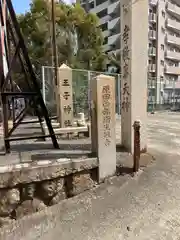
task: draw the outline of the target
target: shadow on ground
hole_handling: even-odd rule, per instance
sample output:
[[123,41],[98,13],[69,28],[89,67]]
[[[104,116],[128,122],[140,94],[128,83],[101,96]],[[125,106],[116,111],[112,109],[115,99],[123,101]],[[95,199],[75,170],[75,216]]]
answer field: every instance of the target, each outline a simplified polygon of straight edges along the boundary
[[[14,144],[11,144],[11,151],[16,152],[36,151],[41,150],[50,150],[54,151],[65,150],[69,151],[70,150],[74,151],[79,150],[87,151],[91,151],[91,144],[89,143],[77,143],[69,141],[68,143],[62,143],[62,140],[59,144],[59,149],[54,149],[54,148],[51,142],[48,143],[43,141],[41,142],[37,141],[39,142],[24,143],[22,142]],[[116,147],[116,151],[119,152],[126,152],[126,149],[124,148],[119,144],[117,144]],[[1,151],[5,150],[3,146],[0,150]]]
[[127,174],[132,175],[133,173],[133,167],[118,166],[116,169],[116,173],[118,176],[121,175],[126,175]]

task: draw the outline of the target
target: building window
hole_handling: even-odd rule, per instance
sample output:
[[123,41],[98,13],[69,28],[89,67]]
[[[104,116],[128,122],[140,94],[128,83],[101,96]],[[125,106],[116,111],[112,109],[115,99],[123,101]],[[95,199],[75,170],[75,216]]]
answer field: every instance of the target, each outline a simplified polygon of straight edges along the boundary
[[84,3],[81,5],[85,10],[86,11],[88,12],[89,10],[94,8],[94,1],[90,2],[91,3],[88,2]]
[[162,76],[160,76],[160,81],[163,81],[164,79],[164,77]]
[[97,12],[97,16],[100,18],[104,18],[103,17],[107,16],[108,12],[107,14],[107,8],[103,10],[98,13]]
[[164,66],[164,62],[165,61],[161,60],[161,65]]
[[165,18],[165,13],[166,12],[162,11],[162,17]]
[[164,27],[161,27],[162,34],[163,33],[165,33],[165,31]]
[[82,8],[86,9],[86,4],[82,3],[84,4],[81,4]]
[[105,0],[96,0],[96,6],[97,6],[107,1]]
[[165,45],[161,44],[161,50],[165,51],[164,50],[164,46]]
[[169,62],[168,66],[173,66],[173,63],[171,62]]
[[105,23],[100,26],[102,30],[102,31],[106,31],[108,29],[108,25],[109,24]]
[[105,37],[103,43],[103,44],[107,44],[108,42],[108,37]]
[[94,1],[93,1],[89,3],[89,5],[90,9],[94,8]]

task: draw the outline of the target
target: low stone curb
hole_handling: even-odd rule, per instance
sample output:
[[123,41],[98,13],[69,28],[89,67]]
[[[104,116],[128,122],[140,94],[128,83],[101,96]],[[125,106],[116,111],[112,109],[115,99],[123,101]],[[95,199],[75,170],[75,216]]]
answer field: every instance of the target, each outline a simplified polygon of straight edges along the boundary
[[3,166],[0,166],[0,188],[3,188],[12,187],[18,184],[25,183],[35,182],[61,177],[78,172],[85,170],[96,168],[98,166],[98,162],[97,158],[72,159],[68,158],[61,159],[57,160],[52,160],[36,161],[32,163],[26,163]]
[[2,228],[1,227],[0,238],[4,239],[9,240],[14,236],[15,236],[15,240],[19,240],[20,236],[22,239],[30,229],[34,229],[34,231],[38,230],[38,225],[41,223],[46,224],[47,219],[51,219],[53,220],[56,214],[60,215],[61,211],[65,211],[72,212],[80,206],[78,205],[87,205],[88,208],[88,202],[93,201],[89,199],[93,199],[100,198],[101,193],[108,190],[106,189],[111,186],[116,188],[118,187],[120,191],[130,183],[130,181],[138,180],[143,171],[141,169],[138,173],[134,174],[134,176],[129,175],[121,176],[115,176],[105,180],[104,182],[96,187],[67,200],[65,200],[61,201],[58,205],[53,206],[49,208],[46,208],[39,212],[32,214],[34,215],[29,215],[25,216],[18,221],[12,221],[10,225],[7,225]]
[[[24,216],[38,212],[50,206],[57,204],[63,200],[80,194],[97,186],[98,162],[97,158],[75,159],[77,160],[70,159],[66,159],[51,161],[41,161],[31,164],[27,163],[23,164],[19,164],[12,166],[0,167],[0,176],[1,180],[0,191],[0,227],[12,223],[16,220]],[[132,171],[133,161],[132,155],[125,153],[117,153],[117,175],[120,175],[121,182],[125,183],[128,176],[132,176],[136,178],[141,173],[143,168],[150,164],[153,160],[152,156],[147,154],[142,154],[140,161],[140,171],[134,174]],[[113,184],[114,178],[108,178],[104,180],[105,185],[100,183],[99,187],[102,188],[107,184]]]

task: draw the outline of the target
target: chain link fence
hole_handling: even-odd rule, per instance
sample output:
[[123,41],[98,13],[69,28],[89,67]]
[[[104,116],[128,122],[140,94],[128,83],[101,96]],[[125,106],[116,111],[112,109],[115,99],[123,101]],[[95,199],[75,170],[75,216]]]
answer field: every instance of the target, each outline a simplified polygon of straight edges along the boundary
[[[120,101],[121,97],[120,93],[121,85],[121,76],[118,74],[109,73],[105,72],[98,72],[79,69],[72,69],[73,94],[73,99],[74,117],[80,112],[84,112],[87,117],[89,117],[90,109],[90,89],[89,85],[91,80],[98,75],[102,74],[111,75],[115,77],[115,81],[116,87],[115,85],[116,109],[116,114],[121,115],[121,103]],[[147,111],[149,112],[153,111],[166,110],[180,110],[180,81],[173,81],[165,82],[155,78],[148,78],[147,87]],[[48,67],[44,66],[42,69],[42,89],[43,97],[50,115],[55,117],[56,113],[56,107],[54,89],[54,84],[53,80],[54,78],[53,73],[54,75],[53,67]]]
[[[118,74],[111,74],[103,72],[87,71],[88,70],[76,69],[72,69],[72,78],[73,98],[73,102],[74,116],[75,116],[80,112],[84,112],[87,118],[88,116],[89,118],[90,108],[90,87],[89,87],[91,79],[101,74],[111,75],[115,77],[116,85],[115,90],[116,88],[116,113],[120,115],[120,95],[118,89],[120,89],[120,75]],[[53,67],[49,67],[43,66],[42,69],[42,88],[43,98],[44,100],[50,115],[55,117],[56,113],[56,105],[55,100],[53,76],[54,74]]]
[[167,110],[171,110],[176,111],[180,110],[180,82],[179,80],[167,81],[163,81],[160,79],[153,78],[149,78],[148,81],[148,99],[147,110],[149,111],[147,112],[163,110],[161,111]]

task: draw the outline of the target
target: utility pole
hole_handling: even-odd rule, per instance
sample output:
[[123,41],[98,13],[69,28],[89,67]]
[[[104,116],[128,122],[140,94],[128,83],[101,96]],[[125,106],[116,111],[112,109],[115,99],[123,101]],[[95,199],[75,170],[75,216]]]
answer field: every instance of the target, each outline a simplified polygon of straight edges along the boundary
[[54,0],[51,0],[51,13],[52,29],[52,40],[53,56],[53,60],[54,74],[55,72],[54,76],[55,86],[57,86],[58,70],[58,61],[57,50],[56,35],[56,29],[55,14],[55,4]]
[[56,111],[57,117],[59,120],[60,114],[59,103],[58,98],[59,94],[58,96],[59,89],[58,82],[58,66],[59,68],[58,59],[57,50],[56,33],[56,28],[55,5],[55,0],[51,0],[51,11],[52,33],[52,48],[53,58],[54,76],[54,84],[55,90],[54,95],[55,93]]

